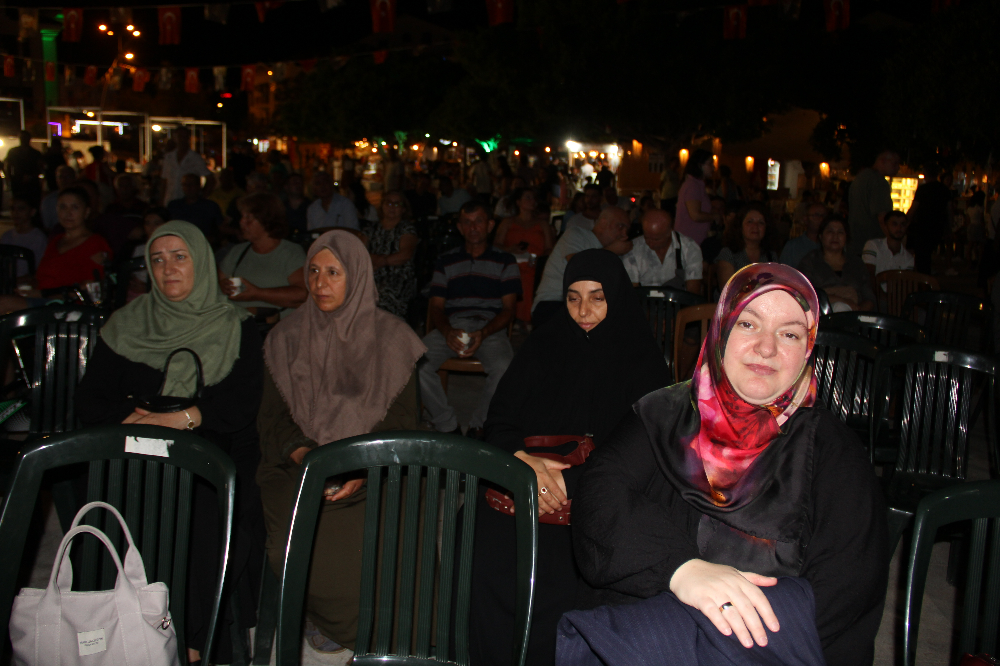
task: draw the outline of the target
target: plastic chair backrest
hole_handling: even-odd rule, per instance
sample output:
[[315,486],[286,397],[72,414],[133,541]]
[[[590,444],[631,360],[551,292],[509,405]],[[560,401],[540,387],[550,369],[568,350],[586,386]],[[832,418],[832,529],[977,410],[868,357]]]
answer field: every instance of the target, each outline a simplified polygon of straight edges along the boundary
[[876,274],[876,293],[879,311],[896,316],[901,316],[903,305],[907,297],[913,292],[931,290],[938,291],[940,287],[936,278],[915,271],[905,270],[890,270]]
[[[923,326],[927,332],[929,344],[966,349],[983,353],[992,353],[992,342],[993,308],[989,302],[972,295],[950,292],[926,291],[912,293],[907,297],[902,310],[902,317]],[[979,340],[970,340],[970,334],[978,326]]]
[[[161,581],[168,584],[171,615],[177,629],[179,654],[184,654],[185,606],[193,487],[196,475],[214,487],[218,498],[221,552],[215,600],[210,617],[206,654],[210,650],[228,559],[234,507],[235,467],[230,458],[217,447],[191,432],[149,425],[118,425],[84,430],[45,438],[28,447],[17,461],[0,519],[0,543],[4,544],[5,557],[0,558],[0,624],[7,626],[25,543],[44,473],[50,470],[88,463],[86,502],[102,500],[120,510],[142,555],[148,581]],[[74,589],[85,591],[113,588],[117,571],[112,559],[95,539],[87,538],[82,545],[81,565],[74,570]],[[125,543],[117,521],[108,511],[92,510],[86,514],[83,523],[103,530],[123,555]],[[126,452],[126,439],[130,437],[166,440],[166,456]]]
[[684,337],[685,328],[689,323],[700,322],[700,332],[699,343],[704,342],[713,316],[717,307],[715,303],[704,303],[697,305],[689,306],[681,309],[676,313],[673,337],[673,360],[672,367],[675,382],[683,381],[679,374],[680,370],[679,361],[680,350]]
[[924,344],[927,340],[927,336],[923,328],[912,321],[890,315],[867,312],[852,312],[828,314],[821,319],[820,330],[835,330],[852,333],[866,337],[876,343],[882,349],[886,350],[913,344]]
[[1000,481],[992,480],[955,485],[930,494],[923,498],[917,506],[908,567],[903,629],[903,664],[913,666],[916,662],[918,632],[926,580],[936,533],[941,527],[954,523],[971,520],[970,541],[962,551],[966,556],[963,610],[958,621],[960,631],[955,655],[984,653],[996,654],[1000,605],[1000,520]]
[[20,259],[27,262],[29,276],[35,273],[35,257],[33,252],[26,248],[5,244],[0,244],[0,295],[13,295],[16,291],[18,272],[18,263]]
[[832,307],[827,292],[821,288],[815,288],[819,305],[820,313],[822,315],[829,315],[833,313]]
[[[871,421],[871,447],[885,435],[883,429],[890,428],[898,432],[899,446],[894,472],[913,473],[965,480],[967,469],[967,452],[972,425],[973,397],[978,394],[980,401],[985,400],[986,434],[991,465],[996,468],[997,436],[995,422],[995,362],[993,358],[952,348],[939,348],[928,345],[915,345],[881,353],[876,360],[873,390],[873,417]],[[891,410],[893,387],[901,397],[901,404],[894,404]]]
[[665,287],[636,287],[637,292],[644,312],[648,320],[655,340],[662,350],[672,376],[676,374],[673,358],[674,347],[673,340],[677,312],[686,307],[705,303],[704,297],[686,291]]
[[[454,662],[468,664],[468,631],[475,518],[479,479],[507,489],[516,502],[517,587],[513,642],[513,664],[523,664],[526,657],[534,590],[538,528],[537,480],[533,471],[514,457],[490,445],[455,435],[417,431],[401,431],[349,438],[317,448],[305,456],[303,473],[293,512],[281,586],[276,655],[279,666],[299,663],[303,612],[310,561],[324,484],[328,477],[367,468],[367,494],[362,555],[361,590],[355,663],[434,664],[446,661],[449,646],[455,645]],[[463,474],[465,498],[457,572],[455,566],[459,492]],[[445,477],[443,496],[443,526],[438,550],[438,511],[442,471]],[[436,637],[432,642],[432,626],[436,620]],[[398,582],[396,567],[389,564],[399,561]],[[436,645],[437,655],[432,654],[431,642]],[[452,614],[453,588],[456,607]]]
[[[96,344],[99,330],[106,320],[107,311],[89,306],[56,305],[24,310],[0,317],[0,349],[10,349],[14,343],[15,352],[20,356],[21,350],[15,341],[22,338],[34,336],[33,362],[30,366],[29,389],[29,434],[34,435],[45,435],[73,430],[77,425],[74,403],[75,390],[84,373],[87,362]],[[28,368],[28,359],[22,358],[17,359]]]
[[835,414],[844,422],[863,431],[867,426],[871,411],[872,381],[875,361],[880,349],[872,340],[852,333],[824,330],[820,327],[811,357],[817,384],[817,402]]
[[[126,304],[128,293],[128,289],[131,279],[133,273],[140,271],[146,270],[145,257],[141,256],[134,257],[120,264],[116,273],[115,285],[113,303],[115,309],[121,308]],[[146,288],[148,292],[150,286],[150,276],[147,272]]]

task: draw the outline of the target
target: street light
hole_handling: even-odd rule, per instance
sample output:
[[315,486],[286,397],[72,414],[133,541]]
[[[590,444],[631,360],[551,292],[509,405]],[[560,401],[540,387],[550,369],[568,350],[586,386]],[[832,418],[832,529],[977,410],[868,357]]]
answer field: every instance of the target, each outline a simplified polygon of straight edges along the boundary
[[106,24],[102,24],[100,25],[99,26],[99,30],[103,32],[107,30],[108,28]]
[[157,124],[155,124],[151,126],[152,131],[157,132],[161,131],[162,127]]
[[130,60],[134,58],[134,54],[132,53],[126,53],[124,57],[128,60]]

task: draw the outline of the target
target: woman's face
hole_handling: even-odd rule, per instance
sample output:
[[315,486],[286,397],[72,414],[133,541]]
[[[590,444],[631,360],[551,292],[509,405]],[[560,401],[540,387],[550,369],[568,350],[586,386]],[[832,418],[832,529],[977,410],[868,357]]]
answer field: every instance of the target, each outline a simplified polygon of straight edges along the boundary
[[309,294],[319,309],[324,312],[334,312],[342,306],[346,298],[347,284],[347,278],[345,270],[339,259],[329,249],[325,248],[316,253],[310,261],[308,269]]
[[800,373],[806,360],[808,340],[808,324],[806,314],[791,295],[783,291],[771,291],[754,299],[743,309],[731,331],[724,351],[723,366],[726,375],[738,395],[748,403],[758,405],[769,403],[789,389]]
[[713,175],[714,171],[714,160],[710,158],[701,164],[702,173],[704,178],[709,178]]
[[827,252],[840,252],[844,250],[847,241],[846,232],[843,224],[838,221],[833,221],[826,226],[821,235],[820,239],[823,250]]
[[383,221],[392,222],[397,222],[401,220],[405,208],[405,204],[403,200],[403,195],[397,193],[393,193],[386,196],[382,205]]
[[253,214],[247,211],[243,211],[240,221],[240,228],[244,240],[253,243],[262,240],[268,236],[266,229]]
[[68,193],[58,198],[57,203],[57,215],[59,223],[66,231],[75,230],[83,226],[90,213],[90,209],[87,203],[74,194]]
[[150,270],[159,289],[171,302],[179,302],[185,300],[193,290],[195,276],[193,262],[187,245],[180,237],[172,235],[165,235],[154,240],[150,247]]
[[531,190],[524,192],[518,201],[519,208],[522,212],[526,211],[531,212],[535,210],[537,206],[535,195]]
[[764,216],[758,211],[751,210],[744,218],[742,224],[742,235],[745,242],[755,242],[759,243],[765,235],[766,223]]
[[571,318],[585,331],[590,331],[604,320],[607,315],[607,303],[601,283],[593,281],[578,281],[571,284],[567,290],[566,303]]

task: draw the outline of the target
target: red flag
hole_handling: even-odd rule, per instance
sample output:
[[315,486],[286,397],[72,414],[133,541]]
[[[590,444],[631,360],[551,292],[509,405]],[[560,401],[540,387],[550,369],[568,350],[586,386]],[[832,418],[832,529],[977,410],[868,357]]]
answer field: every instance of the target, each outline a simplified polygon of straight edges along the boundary
[[164,45],[179,45],[181,34],[181,8],[177,6],[158,7],[159,25],[159,44]]
[[272,9],[276,9],[282,5],[282,1],[278,0],[270,0],[272,1],[256,2],[254,3],[258,16],[259,22],[263,23],[265,21],[266,13]]
[[147,83],[151,80],[151,76],[147,68],[137,68],[133,75],[133,91],[138,92],[143,92]]
[[97,67],[92,65],[86,68],[85,72],[84,81],[86,85],[92,86],[96,84],[97,76]]
[[370,0],[370,6],[372,15],[373,33],[389,33],[394,32],[394,28],[396,4],[396,0]]
[[388,52],[387,50],[374,51],[373,56],[374,62],[377,64],[381,64],[385,62],[387,58]]
[[317,63],[317,59],[308,59],[299,61],[299,65],[303,72],[308,73],[312,71],[315,67]]
[[15,60],[14,56],[10,55],[4,55],[4,77],[12,78],[16,76],[15,64]]
[[256,65],[247,65],[242,67],[241,74],[241,90],[246,91],[252,91],[255,85],[256,73]]
[[83,10],[80,8],[64,8],[63,13],[63,21],[62,40],[65,42],[79,42],[81,37],[83,24]]
[[849,24],[850,16],[850,0],[824,0],[825,13],[826,17],[826,31],[831,32],[847,29]]
[[45,62],[45,80],[48,82],[56,82],[56,64],[53,62]]
[[513,22],[514,0],[486,0],[489,24],[491,26],[495,26],[500,24]]
[[747,5],[741,5],[739,6],[726,6],[724,9],[724,22],[723,37],[728,40],[733,39],[742,39],[746,37]]
[[196,93],[200,92],[200,87],[199,72],[197,67],[193,67],[189,68],[185,68],[185,76],[184,91],[190,93]]

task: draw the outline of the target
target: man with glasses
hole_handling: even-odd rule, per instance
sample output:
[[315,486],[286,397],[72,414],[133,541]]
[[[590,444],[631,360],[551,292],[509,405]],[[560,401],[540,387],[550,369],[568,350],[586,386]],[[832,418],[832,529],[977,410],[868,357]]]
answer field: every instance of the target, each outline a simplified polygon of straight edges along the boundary
[[785,245],[779,259],[780,263],[796,268],[803,257],[811,251],[819,248],[818,231],[821,224],[828,214],[827,208],[823,204],[815,203],[807,208],[806,225],[806,231],[801,235],[788,241]]

